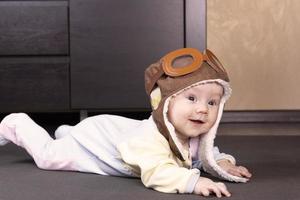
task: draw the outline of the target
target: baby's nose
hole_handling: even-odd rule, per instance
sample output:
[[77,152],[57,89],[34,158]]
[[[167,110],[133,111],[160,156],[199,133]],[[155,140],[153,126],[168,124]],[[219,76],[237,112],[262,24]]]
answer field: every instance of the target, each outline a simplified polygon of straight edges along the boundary
[[196,113],[207,114],[208,112],[208,108],[206,104],[200,103],[196,106]]

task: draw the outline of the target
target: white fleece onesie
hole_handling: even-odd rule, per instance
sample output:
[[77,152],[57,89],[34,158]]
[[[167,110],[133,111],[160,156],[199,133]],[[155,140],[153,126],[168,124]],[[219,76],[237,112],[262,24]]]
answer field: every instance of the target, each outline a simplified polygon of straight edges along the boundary
[[[51,170],[68,170],[95,173],[105,175],[140,177],[145,186],[163,192],[191,193],[200,174],[201,161],[196,159],[192,161],[191,152],[185,152],[188,159],[184,161],[179,160],[172,152],[167,141],[158,130],[152,118],[140,121],[118,116],[110,115],[100,115],[88,118],[82,121],[73,127],[65,128],[61,127],[56,134],[65,135],[64,137],[53,140],[45,130],[34,122],[27,114],[21,113],[9,114],[0,124],[0,142],[11,141],[19,146],[23,147],[33,158],[39,168]],[[221,153],[215,147],[214,154],[216,160],[223,159],[228,159],[234,162],[234,158],[229,155]],[[193,169],[192,162],[196,168]]]

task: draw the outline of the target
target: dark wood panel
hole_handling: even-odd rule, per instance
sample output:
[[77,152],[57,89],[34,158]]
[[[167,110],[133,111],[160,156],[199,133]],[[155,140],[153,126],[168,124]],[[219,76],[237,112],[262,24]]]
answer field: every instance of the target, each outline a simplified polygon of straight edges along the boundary
[[68,5],[67,1],[59,1],[55,2],[49,1],[4,1],[0,1],[0,55],[69,55],[68,22]]
[[197,48],[203,51],[206,47],[206,0],[187,0],[185,8],[186,12],[186,35],[185,39],[186,43],[186,47],[190,47]]
[[66,111],[70,108],[69,103],[69,65],[67,59],[48,59],[44,58],[32,59],[2,59],[0,61],[0,89],[1,93],[0,104],[0,111],[4,112],[35,111],[40,112],[45,111],[49,112],[56,111]]
[[71,85],[72,108],[91,109],[145,109],[149,108],[149,103],[144,90],[144,70],[152,63],[156,61],[163,55],[172,50],[179,48],[184,47],[184,0],[132,0],[128,1],[118,0],[71,0],[70,5],[71,63],[72,64],[71,73],[72,78]]

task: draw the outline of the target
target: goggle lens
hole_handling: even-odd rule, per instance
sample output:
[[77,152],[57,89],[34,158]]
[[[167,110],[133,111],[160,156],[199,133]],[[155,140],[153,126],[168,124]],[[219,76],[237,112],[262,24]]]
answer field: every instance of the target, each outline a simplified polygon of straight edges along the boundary
[[[226,70],[218,59],[210,50],[206,49],[203,54],[199,51],[197,49],[189,48],[184,48],[171,52],[162,58],[162,65],[164,72],[168,75],[173,77],[185,75],[193,72],[200,68],[202,63],[205,61],[215,70],[218,72],[222,71],[222,72],[226,73]],[[179,60],[179,63],[184,63],[184,64],[180,66],[181,65],[174,66],[174,63],[176,63],[176,60]],[[181,59],[184,61],[180,62],[180,60]]]

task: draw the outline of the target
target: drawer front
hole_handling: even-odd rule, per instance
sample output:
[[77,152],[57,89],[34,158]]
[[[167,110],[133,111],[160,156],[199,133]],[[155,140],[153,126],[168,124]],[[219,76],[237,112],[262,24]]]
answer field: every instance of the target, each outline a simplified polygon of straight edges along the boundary
[[0,55],[69,55],[68,29],[68,1],[0,1]]
[[147,66],[156,61],[163,55],[169,51],[177,48],[184,47],[184,2],[181,0],[133,0],[129,1],[115,0],[89,0],[87,4],[84,0],[75,0],[70,2],[70,11],[71,68],[71,87],[72,109],[79,109],[122,110],[142,110],[149,109],[149,102],[144,89],[144,71]]
[[22,60],[14,59],[12,61],[0,59],[0,89],[1,93],[0,104],[0,112],[27,111],[39,112],[44,111],[50,112],[55,111],[65,111],[69,109],[69,65],[67,60],[60,60],[38,59],[29,61],[26,59]]

